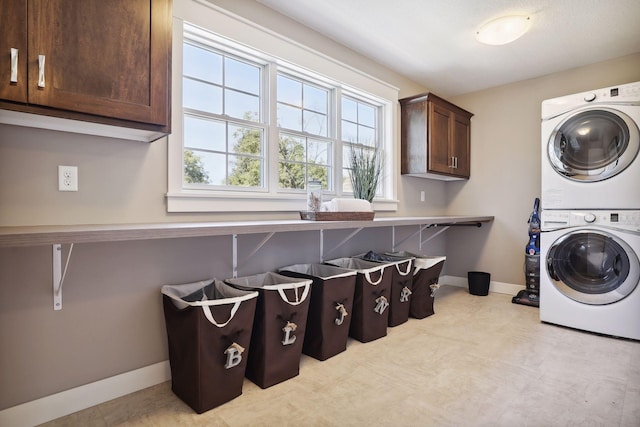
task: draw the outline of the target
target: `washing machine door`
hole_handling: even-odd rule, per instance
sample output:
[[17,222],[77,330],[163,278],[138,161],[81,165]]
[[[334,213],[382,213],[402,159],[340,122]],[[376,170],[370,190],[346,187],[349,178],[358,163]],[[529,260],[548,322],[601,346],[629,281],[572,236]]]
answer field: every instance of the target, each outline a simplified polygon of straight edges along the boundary
[[578,302],[594,305],[603,305],[617,302],[625,298],[637,287],[640,280],[640,263],[636,254],[626,242],[612,234],[597,230],[582,229],[565,234],[554,242],[549,249],[546,261],[547,272],[554,286],[564,295]]
[[547,146],[547,152],[550,163],[557,173],[569,179],[577,181],[590,182],[601,181],[612,177],[623,171],[634,161],[640,149],[640,134],[637,124],[624,112],[612,108],[598,107],[586,109],[570,114],[567,118],[560,122],[551,134]]

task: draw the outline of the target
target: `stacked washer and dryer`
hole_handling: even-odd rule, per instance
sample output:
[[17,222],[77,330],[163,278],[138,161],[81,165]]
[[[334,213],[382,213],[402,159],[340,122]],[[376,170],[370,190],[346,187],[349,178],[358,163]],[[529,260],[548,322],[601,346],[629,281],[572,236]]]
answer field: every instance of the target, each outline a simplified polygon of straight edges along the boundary
[[540,320],[581,330],[640,340],[640,94],[639,82],[546,100],[542,104],[542,170],[540,261]]

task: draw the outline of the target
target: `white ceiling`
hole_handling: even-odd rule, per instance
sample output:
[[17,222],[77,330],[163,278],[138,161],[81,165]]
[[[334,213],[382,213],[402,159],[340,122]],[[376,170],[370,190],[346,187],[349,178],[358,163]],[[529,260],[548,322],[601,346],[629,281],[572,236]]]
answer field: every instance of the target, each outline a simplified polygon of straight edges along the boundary
[[[640,0],[255,0],[402,74],[443,96],[452,96],[497,86],[640,52]],[[532,22],[530,31],[512,44],[500,46],[485,46],[476,41],[474,36],[480,25],[495,18],[510,14],[524,14],[529,16]]]

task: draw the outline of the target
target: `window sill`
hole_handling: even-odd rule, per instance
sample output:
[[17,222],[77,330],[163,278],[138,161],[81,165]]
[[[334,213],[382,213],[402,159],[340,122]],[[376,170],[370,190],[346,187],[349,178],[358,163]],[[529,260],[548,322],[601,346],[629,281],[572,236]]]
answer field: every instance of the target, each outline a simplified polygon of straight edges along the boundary
[[[306,209],[306,201],[298,196],[278,196],[268,195],[262,196],[253,194],[249,197],[245,195],[227,194],[217,194],[213,196],[209,192],[193,191],[176,193],[167,193],[167,212],[174,212],[258,212],[298,212]],[[373,207],[376,212],[395,212],[398,208],[398,200],[374,200]]]

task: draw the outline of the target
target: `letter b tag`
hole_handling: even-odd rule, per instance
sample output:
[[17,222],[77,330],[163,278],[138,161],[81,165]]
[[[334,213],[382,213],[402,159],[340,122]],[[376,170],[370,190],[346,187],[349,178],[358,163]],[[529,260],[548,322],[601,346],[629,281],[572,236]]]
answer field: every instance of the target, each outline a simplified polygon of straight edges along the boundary
[[225,369],[229,369],[234,367],[240,364],[242,360],[241,354],[244,352],[244,348],[238,344],[234,342],[223,352],[227,355],[227,359],[225,365],[224,364]]

